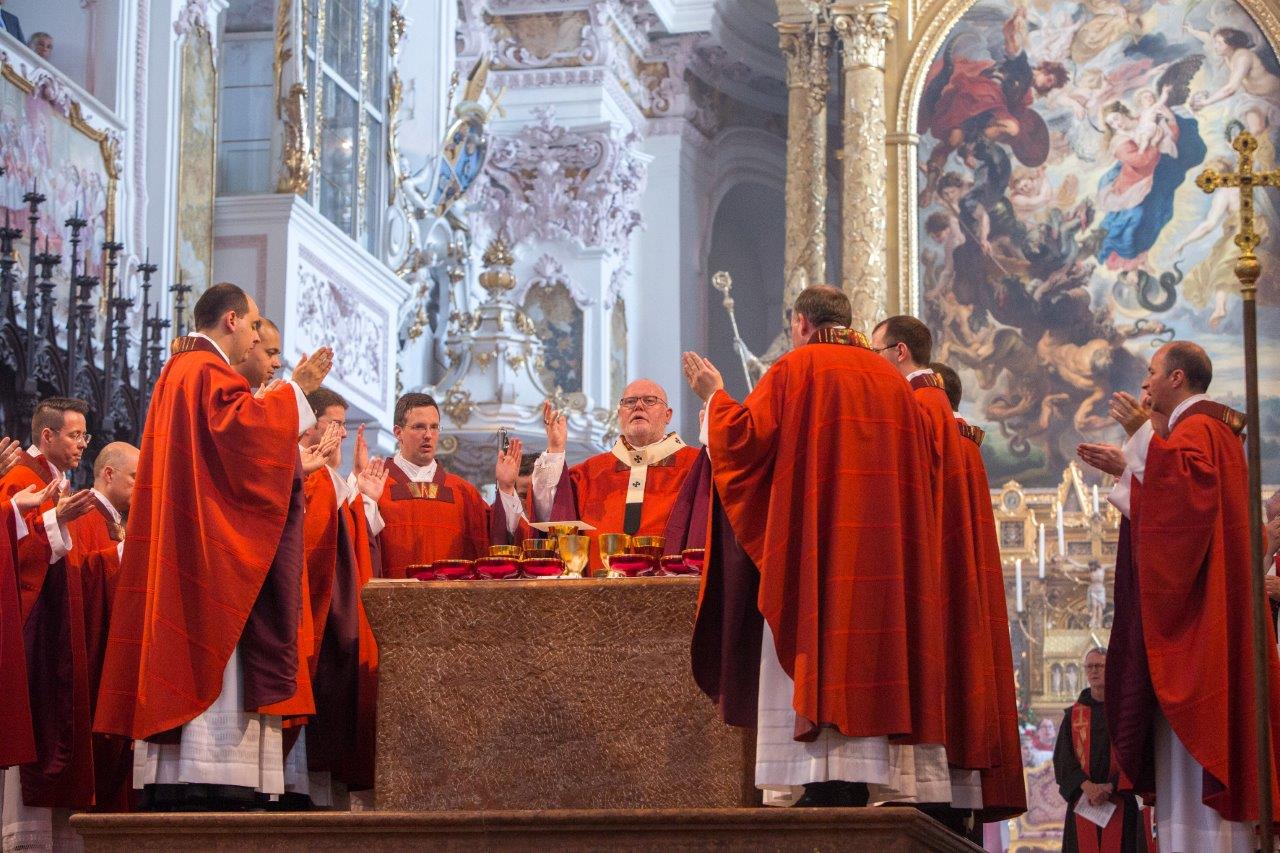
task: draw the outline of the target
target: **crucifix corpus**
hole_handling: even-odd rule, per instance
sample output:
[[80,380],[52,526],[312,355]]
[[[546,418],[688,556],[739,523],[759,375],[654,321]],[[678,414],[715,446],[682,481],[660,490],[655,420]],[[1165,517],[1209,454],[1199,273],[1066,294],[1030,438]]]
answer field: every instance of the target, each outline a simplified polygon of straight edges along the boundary
[[1249,487],[1250,533],[1252,572],[1254,678],[1257,703],[1256,718],[1259,766],[1259,791],[1261,850],[1272,850],[1273,793],[1271,789],[1269,707],[1267,670],[1269,638],[1266,622],[1270,615],[1264,585],[1267,567],[1263,565],[1260,428],[1257,358],[1257,325],[1256,284],[1262,270],[1254,251],[1261,240],[1254,228],[1253,188],[1280,187],[1280,170],[1254,172],[1252,160],[1258,141],[1245,130],[1236,136],[1232,146],[1238,154],[1237,171],[1228,174],[1207,169],[1198,176],[1196,184],[1205,194],[1226,188],[1237,188],[1240,196],[1239,230],[1233,240],[1241,252],[1233,270],[1240,284],[1243,310],[1247,421],[1246,434]]

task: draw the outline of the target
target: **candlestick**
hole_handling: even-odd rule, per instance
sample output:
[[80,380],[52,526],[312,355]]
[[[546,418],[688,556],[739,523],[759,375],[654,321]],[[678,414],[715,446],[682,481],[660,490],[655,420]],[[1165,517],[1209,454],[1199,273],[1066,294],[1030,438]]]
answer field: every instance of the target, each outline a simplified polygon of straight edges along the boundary
[[1046,563],[1045,552],[1045,538],[1046,534],[1044,522],[1039,524],[1038,571],[1038,577],[1042,579],[1045,577],[1045,567]]
[[1065,556],[1065,535],[1064,524],[1063,507],[1060,502],[1055,502],[1056,512],[1058,547],[1059,556]]
[[1021,613],[1024,607],[1023,594],[1022,563],[1022,559],[1018,557],[1015,561],[1015,598],[1016,612]]
[[1094,515],[1100,515],[1100,502],[1099,489],[1097,484],[1094,484],[1092,488],[1093,508]]

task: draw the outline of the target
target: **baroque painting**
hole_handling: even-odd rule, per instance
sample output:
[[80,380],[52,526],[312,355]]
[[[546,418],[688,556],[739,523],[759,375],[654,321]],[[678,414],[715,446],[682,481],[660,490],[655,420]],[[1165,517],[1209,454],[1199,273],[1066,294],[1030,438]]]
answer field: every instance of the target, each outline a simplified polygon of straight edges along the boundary
[[0,219],[24,230],[24,236],[16,245],[24,272],[28,247],[28,207],[22,196],[33,188],[46,197],[35,229],[40,250],[64,256],[63,263],[54,269],[54,280],[65,283],[70,267],[69,232],[63,222],[76,215],[87,223],[81,234],[81,259],[87,253],[90,274],[101,273],[100,250],[112,220],[111,179],[101,140],[76,127],[71,119],[38,93],[26,91],[7,78],[0,78],[0,163],[6,171],[0,179]]
[[[1204,345],[1215,364],[1214,398],[1243,410],[1244,389],[1240,299],[1232,272],[1240,198],[1236,189],[1204,195],[1193,181],[1203,168],[1235,169],[1231,140],[1244,128],[1259,138],[1255,168],[1273,168],[1280,135],[1280,65],[1260,28],[1236,0],[1031,0],[982,0],[965,13],[948,35],[927,76],[917,117],[921,195],[919,201],[921,313],[935,335],[935,357],[958,369],[966,387],[962,413],[988,430],[985,452],[994,483],[1013,478],[1033,487],[1056,483],[1079,441],[1118,441],[1122,435],[1107,414],[1112,391],[1138,392],[1154,349],[1175,337]],[[1260,248],[1259,323],[1263,432],[1274,436],[1280,424],[1280,391],[1267,365],[1280,363],[1280,234],[1276,197],[1259,195],[1256,207],[1265,237]],[[1280,459],[1264,446],[1268,483],[1280,479]]]
[[543,346],[543,362],[538,369],[539,375],[547,389],[559,389],[566,393],[582,392],[583,334],[583,315],[566,286],[559,281],[531,286],[524,299],[523,310],[530,319]]

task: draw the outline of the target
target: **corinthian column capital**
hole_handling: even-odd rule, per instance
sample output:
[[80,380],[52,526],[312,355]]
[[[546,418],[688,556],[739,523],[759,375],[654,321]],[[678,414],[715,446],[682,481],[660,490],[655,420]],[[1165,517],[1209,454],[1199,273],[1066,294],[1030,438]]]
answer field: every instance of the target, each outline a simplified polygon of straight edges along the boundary
[[893,35],[894,26],[886,5],[872,4],[852,10],[839,12],[833,18],[833,26],[841,41],[844,69],[870,68],[883,69],[885,65],[886,45]]

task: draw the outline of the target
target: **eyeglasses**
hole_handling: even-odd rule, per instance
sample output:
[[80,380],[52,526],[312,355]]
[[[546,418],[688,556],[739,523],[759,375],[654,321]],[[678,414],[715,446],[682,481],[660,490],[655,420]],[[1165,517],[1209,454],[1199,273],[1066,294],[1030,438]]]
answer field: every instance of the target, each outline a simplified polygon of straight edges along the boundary
[[91,441],[92,435],[86,432],[75,431],[73,432],[67,433],[65,437],[69,439],[74,443],[82,443],[87,446]]
[[895,343],[878,348],[873,348],[873,351],[878,352],[882,352],[893,349],[897,348],[899,344]]
[[640,405],[647,407],[653,407],[661,404],[666,406],[666,400],[655,395],[646,395],[642,396],[624,397],[619,400],[619,409],[633,409]]

